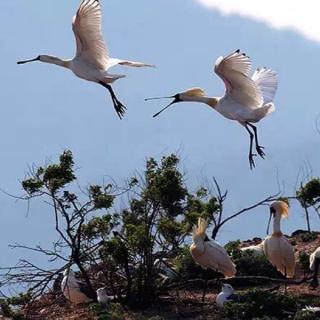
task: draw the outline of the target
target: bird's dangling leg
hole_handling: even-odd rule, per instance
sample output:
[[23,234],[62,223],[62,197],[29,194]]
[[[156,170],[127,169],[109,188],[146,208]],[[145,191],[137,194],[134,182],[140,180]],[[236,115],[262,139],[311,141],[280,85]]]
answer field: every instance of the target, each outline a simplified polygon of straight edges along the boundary
[[126,109],[126,108],[117,98],[112,88],[109,84],[103,83],[105,82],[100,81],[99,83],[108,90],[111,96],[114,106],[115,109],[120,119],[124,116]]
[[246,124],[245,127],[248,132],[250,136],[250,142],[249,159],[250,169],[253,170],[251,169],[255,168],[255,163],[253,157],[257,155],[255,153],[254,155],[252,151],[253,145],[254,134],[250,131],[250,130]]
[[251,123],[247,122],[246,124],[252,128],[254,132],[255,138],[256,150],[260,157],[264,159],[265,155],[264,150],[263,152],[264,147],[260,146],[258,140],[258,135],[256,126],[252,125]]

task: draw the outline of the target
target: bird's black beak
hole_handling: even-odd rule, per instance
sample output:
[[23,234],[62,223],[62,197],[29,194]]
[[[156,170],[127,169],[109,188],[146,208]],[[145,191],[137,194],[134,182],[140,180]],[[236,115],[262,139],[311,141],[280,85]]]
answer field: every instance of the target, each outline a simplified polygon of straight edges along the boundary
[[210,242],[210,240],[208,236],[206,235],[204,239],[204,242]]
[[270,210],[270,214],[268,223],[267,232],[267,236],[269,233],[270,225],[272,216],[276,213],[275,212],[274,208],[271,207]]
[[16,62],[18,63],[16,64],[23,64],[36,61],[40,61],[40,56],[37,57],[33,59],[25,60]]
[[171,103],[162,109],[157,113],[153,115],[154,118],[161,114],[164,111],[174,104],[179,103],[177,102],[182,102],[182,101],[179,94],[175,94],[177,95],[167,97],[163,97],[149,98],[144,100],[146,101],[162,99],[174,99]]

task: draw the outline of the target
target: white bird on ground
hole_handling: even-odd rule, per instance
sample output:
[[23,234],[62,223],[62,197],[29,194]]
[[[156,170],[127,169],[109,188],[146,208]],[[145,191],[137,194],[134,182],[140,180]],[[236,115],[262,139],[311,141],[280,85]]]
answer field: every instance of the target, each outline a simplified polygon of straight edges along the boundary
[[257,245],[253,245],[246,247],[241,248],[240,250],[243,252],[252,252],[253,256],[259,257],[258,256],[264,255],[264,242],[261,242],[261,243]]
[[309,260],[310,264],[310,270],[313,271],[314,274],[313,279],[311,283],[311,286],[315,288],[319,286],[318,275],[320,264],[320,247],[318,247],[310,256]]
[[231,259],[224,248],[217,243],[213,240],[209,240],[206,234],[206,230],[208,226],[206,219],[199,218],[198,222],[198,226],[193,226],[192,233],[193,242],[190,247],[190,252],[195,262],[200,265],[204,269],[212,269],[217,271],[223,274],[227,278],[233,277],[236,273],[236,269]]
[[255,166],[253,150],[253,141],[255,138],[255,148],[260,157],[264,158],[265,154],[262,146],[259,145],[258,139],[257,128],[251,123],[256,123],[271,113],[275,110],[273,100],[278,86],[277,75],[275,71],[265,68],[257,69],[251,78],[251,63],[250,58],[238,50],[224,57],[219,57],[216,62],[214,69],[217,75],[224,81],[226,89],[225,93],[223,97],[208,97],[202,88],[192,88],[173,96],[160,98],[150,98],[145,100],[169,98],[175,99],[170,104],[154,115],[154,118],[175,103],[184,102],[198,102],[206,104],[217,111],[228,119],[237,121],[246,129],[250,136],[250,142],[249,161],[251,169]]
[[75,275],[72,269],[66,269],[63,274],[63,279],[61,285],[61,290],[66,298],[67,299],[71,302],[75,304],[89,303],[95,300],[95,298],[86,284],[76,279]]
[[96,292],[97,294],[97,301],[102,304],[106,304],[108,303],[110,299],[108,295],[107,296],[106,288],[99,288],[99,290],[98,288]]
[[216,300],[217,305],[222,308],[225,302],[232,301],[237,301],[238,299],[236,295],[234,294],[234,290],[232,286],[228,284],[222,284],[222,291],[217,295]]
[[64,60],[54,56],[40,55],[33,59],[16,62],[22,64],[35,61],[39,61],[60,66],[71,70],[74,74],[80,78],[100,84],[108,90],[111,96],[116,111],[121,120],[125,112],[126,108],[117,98],[110,84],[121,78],[126,77],[123,75],[110,74],[107,70],[116,65],[121,65],[135,67],[154,67],[153,65],[137,62],[112,58],[109,57],[108,50],[102,35],[101,27],[102,23],[102,19],[101,6],[99,0],[83,0],[73,20],[72,26],[76,41],[76,52],[75,57],[71,60]]
[[269,225],[270,225],[271,218],[273,215],[273,233],[264,240],[264,252],[267,258],[272,265],[276,267],[278,271],[282,273],[285,276],[290,278],[294,277],[295,271],[295,262],[294,249],[288,240],[282,233],[280,227],[280,222],[282,218],[287,218],[289,214],[289,208],[286,202],[280,201],[274,201],[270,206],[270,214]]

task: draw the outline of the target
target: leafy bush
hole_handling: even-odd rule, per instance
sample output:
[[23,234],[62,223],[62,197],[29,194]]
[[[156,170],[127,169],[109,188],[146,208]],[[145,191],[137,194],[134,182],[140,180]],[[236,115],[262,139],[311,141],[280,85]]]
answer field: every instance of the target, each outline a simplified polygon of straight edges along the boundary
[[307,233],[301,234],[301,241],[304,242],[310,242],[316,240],[318,236],[318,233],[316,232],[311,232]]
[[318,320],[320,316],[315,313],[310,311],[302,311],[302,310],[297,312],[294,318],[294,320]]
[[225,247],[228,253],[237,267],[237,275],[242,276],[259,276],[274,277],[278,278],[283,276],[269,263],[269,262],[264,255],[256,256],[253,252],[247,251],[241,251],[239,247],[241,241],[237,240],[238,241],[233,241],[228,243]]
[[308,273],[310,271],[309,268],[309,260],[310,256],[305,252],[300,252],[299,255],[299,264],[302,270],[306,273]]
[[245,320],[252,319],[260,319],[258,318],[267,319],[264,317],[276,317],[276,319],[286,318],[289,312],[295,312],[297,308],[295,298],[291,296],[281,294],[258,290],[252,290],[240,295],[239,301],[244,301],[239,303],[229,302],[225,304],[222,313],[227,319],[241,319]]

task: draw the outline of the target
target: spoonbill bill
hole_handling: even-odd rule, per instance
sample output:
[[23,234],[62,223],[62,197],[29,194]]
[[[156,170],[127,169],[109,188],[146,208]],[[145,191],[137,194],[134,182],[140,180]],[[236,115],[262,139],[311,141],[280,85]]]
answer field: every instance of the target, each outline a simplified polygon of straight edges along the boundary
[[310,264],[310,270],[313,271],[313,279],[311,283],[311,286],[315,288],[319,286],[318,275],[320,264],[320,247],[318,247],[310,256],[309,260]]
[[230,278],[236,275],[236,269],[231,259],[224,248],[217,243],[213,240],[209,240],[206,234],[206,230],[208,226],[208,224],[206,220],[202,218],[199,218],[197,226],[193,226],[192,233],[193,242],[190,247],[190,252],[195,262],[200,265],[204,269],[212,269],[217,271],[223,274],[226,278]]
[[280,227],[280,222],[282,218],[287,218],[289,214],[289,208],[286,202],[280,201],[274,201],[270,206],[270,214],[269,225],[273,215],[273,233],[264,240],[264,252],[267,258],[272,265],[276,267],[278,271],[282,273],[285,276],[290,278],[294,277],[295,271],[295,262],[294,249],[288,240],[282,233]]
[[29,62],[38,61],[46,63],[53,64],[69,69],[78,77],[86,80],[100,84],[108,90],[111,96],[114,107],[120,119],[122,118],[125,112],[126,108],[117,98],[110,84],[121,78],[125,77],[124,75],[110,74],[107,70],[116,65],[121,65],[133,67],[155,67],[153,65],[132,61],[113,58],[109,58],[108,50],[102,35],[102,16],[100,0],[83,0],[73,20],[72,26],[76,42],[76,53],[73,59],[69,60],[65,60],[54,56],[44,55],[40,55],[33,59],[16,62],[19,64],[24,64]]
[[256,123],[274,111],[275,107],[273,101],[278,85],[277,75],[275,71],[266,68],[256,69],[251,78],[251,61],[247,55],[238,50],[224,57],[222,56],[217,59],[214,68],[215,72],[223,81],[225,85],[225,93],[223,97],[208,97],[204,90],[200,88],[192,88],[169,97],[149,98],[145,101],[157,99],[171,98],[174,100],[167,106],[153,116],[156,117],[171,106],[180,102],[198,102],[206,104],[223,115],[226,119],[237,121],[244,127],[249,134],[250,138],[249,161],[251,170],[255,166],[253,148],[253,143],[254,139],[256,151],[261,158],[264,158],[265,154],[262,147],[259,143],[257,129],[253,123]]
[[220,293],[218,294],[216,298],[216,302],[219,307],[223,308],[224,303],[230,301],[238,301],[238,296],[235,295],[233,287],[229,284],[222,284],[222,288]]
[[261,243],[257,245],[253,245],[246,247],[241,248],[240,250],[243,252],[252,252],[253,256],[259,256],[264,255],[264,242],[261,242]]
[[63,274],[63,279],[61,285],[61,290],[66,298],[72,303],[77,304],[88,303],[93,301],[97,298],[92,295],[92,291],[88,288],[86,284],[76,279],[74,272],[70,269],[66,269]]

